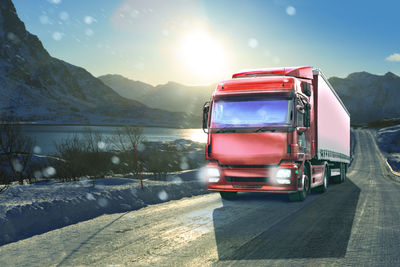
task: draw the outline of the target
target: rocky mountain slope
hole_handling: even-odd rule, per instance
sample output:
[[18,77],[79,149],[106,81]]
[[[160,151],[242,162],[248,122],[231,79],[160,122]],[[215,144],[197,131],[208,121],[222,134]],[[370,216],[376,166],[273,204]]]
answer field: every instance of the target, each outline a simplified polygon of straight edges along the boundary
[[38,37],[27,32],[24,23],[19,19],[14,6],[11,0],[0,0],[0,113],[2,117],[11,115],[21,120],[50,123],[97,123],[157,125],[170,125],[176,121],[185,122],[184,114],[172,113],[149,108],[137,101],[122,97],[84,69],[52,57],[46,51]]
[[137,81],[130,80],[120,75],[105,75],[98,78],[104,82],[104,83],[114,89],[119,94],[127,98],[139,101],[150,107],[163,109],[175,112],[184,112],[191,115],[201,115],[203,104],[210,99],[212,93],[217,85],[203,86],[187,86],[172,82],[162,85],[154,86]]
[[365,72],[358,72],[348,75],[345,79],[334,77],[330,78],[329,81],[335,89],[349,111],[351,115],[352,124],[361,124],[384,119],[385,118],[393,118],[400,117],[400,77],[390,72],[389,72],[384,75],[376,75]]

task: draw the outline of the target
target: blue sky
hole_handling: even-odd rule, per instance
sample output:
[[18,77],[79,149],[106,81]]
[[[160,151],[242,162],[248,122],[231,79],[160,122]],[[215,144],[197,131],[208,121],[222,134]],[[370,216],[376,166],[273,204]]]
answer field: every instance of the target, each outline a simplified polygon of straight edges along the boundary
[[329,76],[345,77],[352,72],[367,71],[376,74],[383,74],[390,71],[400,75],[400,36],[399,19],[400,1],[369,1],[267,0],[249,1],[205,0],[201,1],[189,0],[80,0],[13,0],[19,16],[25,23],[28,30],[39,37],[51,55],[76,65],[83,67],[96,76],[110,73],[118,74],[155,85],[172,81],[193,85],[208,84],[229,78],[233,72],[249,68],[309,65],[319,67]]

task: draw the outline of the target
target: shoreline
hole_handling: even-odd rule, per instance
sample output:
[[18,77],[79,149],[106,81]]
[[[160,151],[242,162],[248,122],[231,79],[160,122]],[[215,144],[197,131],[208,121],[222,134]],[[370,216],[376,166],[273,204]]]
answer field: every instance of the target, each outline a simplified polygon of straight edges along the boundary
[[[19,122],[16,124],[23,126],[79,126],[86,127],[84,126],[93,127],[123,127],[128,126],[135,127],[152,128],[156,128],[177,129],[203,129],[200,127],[181,127],[165,126],[159,125],[161,126],[153,125],[144,125],[124,124],[90,124],[70,123],[46,123],[26,122]],[[0,122],[0,125],[10,125],[10,123],[1,124]]]

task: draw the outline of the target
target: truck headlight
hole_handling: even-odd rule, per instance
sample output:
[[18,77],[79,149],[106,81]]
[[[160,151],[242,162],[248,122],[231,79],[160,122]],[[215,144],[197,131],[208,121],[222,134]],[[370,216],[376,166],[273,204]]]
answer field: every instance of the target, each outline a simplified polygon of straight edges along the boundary
[[277,171],[275,176],[276,176],[277,179],[284,178],[290,178],[291,176],[291,170],[289,169],[278,169],[278,171]]
[[210,168],[206,168],[206,176],[208,180],[208,182],[213,183],[219,182],[220,178],[220,172],[218,168],[214,167],[208,167]]
[[278,169],[278,170],[275,175],[276,181],[277,183],[282,184],[290,184],[291,182],[291,170],[289,169]]

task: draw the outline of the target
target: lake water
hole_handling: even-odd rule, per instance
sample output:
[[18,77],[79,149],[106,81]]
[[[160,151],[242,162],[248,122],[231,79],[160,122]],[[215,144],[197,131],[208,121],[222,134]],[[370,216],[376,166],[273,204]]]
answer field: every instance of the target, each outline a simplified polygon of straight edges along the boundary
[[[22,128],[22,133],[33,138],[37,147],[35,152],[40,152],[40,154],[51,154],[55,152],[55,148],[54,143],[73,136],[74,134],[81,135],[89,129],[93,131],[98,131],[105,137],[111,137],[114,131],[120,127],[110,126],[64,126],[56,125],[58,126],[48,125],[24,125]],[[186,139],[206,144],[207,136],[202,129],[181,129],[169,128],[147,127],[143,127],[143,135],[146,141],[173,141],[179,139]]]

